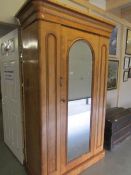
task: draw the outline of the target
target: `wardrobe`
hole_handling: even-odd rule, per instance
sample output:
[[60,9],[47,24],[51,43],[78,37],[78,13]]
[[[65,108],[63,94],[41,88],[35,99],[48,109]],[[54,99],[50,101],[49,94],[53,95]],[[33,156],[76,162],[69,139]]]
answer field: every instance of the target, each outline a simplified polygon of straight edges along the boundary
[[33,0],[27,2],[16,15],[19,20],[21,27],[22,59],[23,98],[24,122],[25,150],[25,163],[29,175],[62,175],[66,174],[73,175],[77,175],[104,157],[105,153],[103,146],[105,118],[107,79],[108,55],[109,38],[113,28],[114,24],[101,18],[89,15],[89,14],[70,7],[58,4],[51,0],[47,1],[41,0]]

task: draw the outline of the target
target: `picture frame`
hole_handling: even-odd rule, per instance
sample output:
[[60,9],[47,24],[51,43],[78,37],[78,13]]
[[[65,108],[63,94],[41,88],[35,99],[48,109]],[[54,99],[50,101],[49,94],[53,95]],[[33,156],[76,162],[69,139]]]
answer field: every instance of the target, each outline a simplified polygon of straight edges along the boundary
[[127,29],[126,36],[126,45],[125,54],[127,55],[131,55],[131,30],[129,29]]
[[123,82],[127,82],[128,81],[129,73],[128,71],[124,71],[123,76]]
[[117,45],[118,41],[117,43],[118,37],[118,29],[119,28],[115,27],[112,32],[110,39],[109,48],[109,53],[110,57],[116,57],[117,55]]
[[128,74],[128,78],[131,78],[131,68],[129,68]]
[[117,60],[109,60],[108,63],[108,79],[107,86],[107,90],[110,90],[117,89],[118,79],[118,75],[119,65],[119,61]]
[[124,68],[123,66],[124,70],[128,70],[129,69],[130,59],[129,57],[125,56],[124,61]]

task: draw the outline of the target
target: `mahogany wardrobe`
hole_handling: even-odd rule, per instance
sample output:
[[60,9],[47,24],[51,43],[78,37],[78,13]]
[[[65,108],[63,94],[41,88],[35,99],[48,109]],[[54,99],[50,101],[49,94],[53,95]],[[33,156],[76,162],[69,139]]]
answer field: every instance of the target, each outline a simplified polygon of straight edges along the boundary
[[108,51],[109,39],[114,24],[100,18],[89,15],[83,12],[78,12],[75,8],[71,8],[53,3],[56,1],[32,0],[33,1],[28,1],[16,15],[20,22],[21,26],[21,39],[23,51],[22,66],[23,90],[24,129],[25,143],[25,163],[29,175],[62,175],[66,174],[73,175],[77,175],[96,162],[104,157],[103,140],[104,135],[105,113],[106,100],[107,78]]

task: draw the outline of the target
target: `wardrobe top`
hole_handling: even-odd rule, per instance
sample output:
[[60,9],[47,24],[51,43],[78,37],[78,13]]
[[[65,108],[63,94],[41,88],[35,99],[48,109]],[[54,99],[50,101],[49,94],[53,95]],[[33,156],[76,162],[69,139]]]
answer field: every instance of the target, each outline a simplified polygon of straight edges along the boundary
[[88,32],[90,27],[92,27],[94,31],[94,33],[98,34],[98,30],[96,33],[95,30],[95,29],[102,30],[107,33],[105,36],[109,36],[113,29],[115,25],[114,23],[101,17],[96,16],[92,15],[85,11],[79,10],[76,8],[69,5],[65,5],[61,3],[59,3],[54,0],[28,0],[30,1],[26,2],[16,15],[16,17],[19,21],[22,27],[23,26],[24,27],[30,24],[34,21],[39,20],[43,20],[58,23],[67,26],[74,27],[74,23],[76,23],[82,26],[87,26],[86,29],[88,27]]

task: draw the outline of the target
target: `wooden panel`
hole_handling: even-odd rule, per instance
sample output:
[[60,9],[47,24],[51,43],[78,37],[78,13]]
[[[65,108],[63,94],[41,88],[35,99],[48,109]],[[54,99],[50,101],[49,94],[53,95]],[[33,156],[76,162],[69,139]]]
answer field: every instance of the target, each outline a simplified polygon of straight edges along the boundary
[[38,47],[38,36],[36,30],[37,32],[37,22],[36,22],[24,30],[22,30],[23,53],[23,84],[23,90],[24,98],[23,96],[24,104],[25,124],[26,130],[25,128],[26,142],[26,150],[27,162],[26,162],[29,172],[36,175],[40,175],[41,173],[41,157],[40,159],[41,154],[40,149],[41,149],[40,144],[41,140],[40,135],[40,114],[39,105],[40,107],[39,98],[39,79],[38,72],[39,74],[38,55],[37,49]]
[[[60,43],[60,26],[56,24],[46,22],[42,22],[40,25],[40,30],[41,38],[39,43],[40,45],[41,50],[40,55],[40,80],[41,101],[42,129],[42,158],[44,167],[44,170],[42,170],[43,174],[57,174],[59,172],[60,166],[60,152],[60,121],[59,116],[60,118],[60,104],[59,106],[60,100],[60,91],[59,87],[60,71],[60,49],[59,51]],[[45,161],[46,165],[44,165]]]
[[98,67],[99,69],[98,86],[97,103],[98,107],[97,108],[96,127],[96,142],[95,144],[96,148],[95,152],[97,153],[103,150],[103,138],[104,134],[105,118],[106,99],[107,85],[107,65],[108,47],[108,42],[106,38],[100,38],[100,54]]
[[48,105],[47,114],[47,130],[48,137],[47,135],[48,151],[48,172],[50,173],[54,171],[56,171],[57,167],[57,83],[56,79],[57,73],[57,52],[56,48],[57,46],[57,42],[56,38],[54,34],[49,34],[47,37],[47,41],[46,45],[47,49],[47,58],[46,56],[47,62],[47,101]]
[[[71,8],[68,4],[68,6],[62,5],[64,3],[60,3],[60,5],[59,5],[53,0],[50,2],[39,0],[35,1],[28,1],[27,3],[17,15],[17,16],[20,20],[22,25],[25,26],[30,25],[33,21],[38,20],[43,20],[50,21],[56,23],[61,24],[78,29],[90,32],[101,35],[107,37],[109,37],[111,31],[114,26],[114,24],[110,21],[108,21],[103,18],[91,15],[87,12],[87,13],[79,9]],[[23,15],[20,14],[24,13],[23,14]]]

